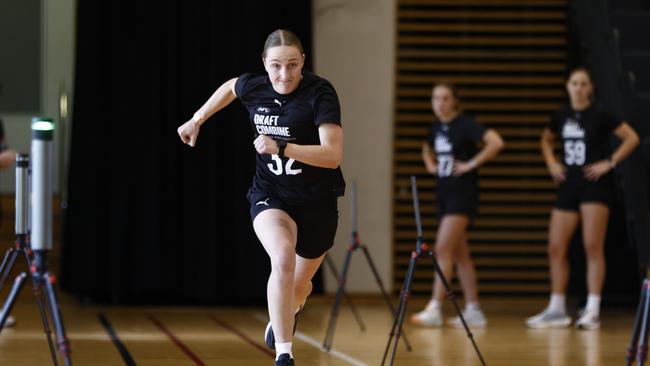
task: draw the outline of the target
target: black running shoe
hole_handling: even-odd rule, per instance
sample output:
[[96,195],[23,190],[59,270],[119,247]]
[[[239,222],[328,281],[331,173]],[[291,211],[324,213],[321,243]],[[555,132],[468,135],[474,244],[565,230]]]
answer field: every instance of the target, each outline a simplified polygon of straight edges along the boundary
[[294,360],[292,359],[288,353],[282,353],[275,362],[275,366],[295,366]]
[[[269,321],[266,327],[265,332],[265,344],[271,349],[275,349],[275,339],[272,327],[271,322]],[[299,314],[303,307],[302,305],[295,313],[294,322],[293,334],[295,334],[297,323],[297,319]]]

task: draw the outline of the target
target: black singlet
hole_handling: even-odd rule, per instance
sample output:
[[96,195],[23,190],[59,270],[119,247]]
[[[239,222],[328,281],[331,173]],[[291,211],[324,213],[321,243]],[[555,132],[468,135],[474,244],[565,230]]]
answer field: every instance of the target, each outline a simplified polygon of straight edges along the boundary
[[567,168],[569,177],[583,177],[582,168],[586,165],[609,158],[611,154],[610,139],[614,130],[621,124],[622,120],[597,105],[593,105],[582,111],[575,111],[568,105],[553,114],[548,127],[553,133],[561,139],[562,162]]
[[469,117],[465,115],[459,115],[452,121],[448,123],[434,122],[427,137],[427,141],[430,145],[435,153],[438,167],[437,178],[438,176],[438,186],[446,186],[458,184],[469,184],[476,187],[477,181],[477,174],[475,169],[458,177],[452,176],[452,169],[455,161],[467,161],[473,158],[477,152],[477,143],[482,141],[486,128],[482,125],[476,123]]
[[[318,129],[321,124],[330,123],[341,125],[340,107],[337,95],[332,85],[326,80],[308,71],[303,71],[303,77],[296,91],[286,95],[275,92],[267,75],[242,74],[235,83],[235,92],[249,113],[251,123],[256,135],[262,134],[291,143],[302,145],[320,145]],[[345,184],[340,167],[334,169],[322,168],[302,163],[293,159],[276,155],[257,154],[256,165],[256,173],[250,190],[269,192],[290,203],[308,202],[325,198],[343,196]]]

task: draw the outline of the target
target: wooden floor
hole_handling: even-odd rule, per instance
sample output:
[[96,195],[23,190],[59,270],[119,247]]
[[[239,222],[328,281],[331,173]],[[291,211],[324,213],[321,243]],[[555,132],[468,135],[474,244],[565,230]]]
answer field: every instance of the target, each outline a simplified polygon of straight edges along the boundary
[[[273,354],[263,346],[262,337],[267,317],[264,308],[99,307],[83,307],[70,298],[63,297],[61,306],[67,333],[72,345],[74,365],[127,365],[100,319],[102,314],[136,365],[176,366],[181,365],[273,365]],[[601,331],[579,331],[572,328],[560,330],[528,330],[522,321],[543,307],[543,300],[515,300],[493,299],[482,303],[489,320],[487,329],[474,331],[476,341],[488,365],[602,366],[623,364],[633,320],[633,311],[604,311]],[[343,307],[336,329],[332,353],[325,353],[319,347],[326,330],[332,298],[310,298],[301,316],[293,348],[297,365],[379,365],[387,340],[392,318],[379,298],[357,298],[356,304],[368,329],[361,333],[348,307]],[[414,349],[407,353],[401,343],[394,365],[481,365],[464,331],[449,327],[438,329],[424,329],[407,324],[405,329]],[[19,323],[16,327],[3,330],[0,334],[0,365],[52,365],[36,306],[28,294],[23,294],[14,311]],[[415,299],[409,303],[408,314],[421,308],[424,299]],[[448,304],[444,311],[451,317],[453,308]]]

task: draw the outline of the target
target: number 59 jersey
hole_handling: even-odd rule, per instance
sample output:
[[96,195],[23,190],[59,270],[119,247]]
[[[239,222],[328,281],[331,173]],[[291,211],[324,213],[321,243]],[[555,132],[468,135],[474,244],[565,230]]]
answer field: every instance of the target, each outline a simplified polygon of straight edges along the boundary
[[619,126],[622,121],[598,106],[593,105],[582,111],[575,111],[569,106],[565,106],[553,115],[548,127],[554,134],[560,138],[563,161],[568,170],[570,175],[582,176],[582,168],[586,165],[609,158],[611,153],[610,138],[614,130]]
[[[321,124],[330,123],[341,125],[340,107],[337,95],[332,85],[326,80],[308,71],[303,70],[303,77],[297,89],[288,95],[276,93],[267,75],[242,74],[235,83],[235,92],[249,113],[250,121],[256,136],[262,134],[278,140],[300,145],[319,145],[320,141],[318,129]],[[317,167],[286,157],[281,157],[277,155],[257,154],[256,161],[256,171],[251,190],[273,194],[289,203],[299,203],[319,200],[325,198],[343,196],[345,185],[340,167],[333,169]]]

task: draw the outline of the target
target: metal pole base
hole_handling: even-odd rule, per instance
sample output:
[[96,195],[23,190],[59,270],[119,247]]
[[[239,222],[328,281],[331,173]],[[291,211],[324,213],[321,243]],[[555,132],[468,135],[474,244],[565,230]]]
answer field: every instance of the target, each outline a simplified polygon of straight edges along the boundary
[[[345,292],[345,288],[352,255],[357,249],[362,249],[365,258],[370,268],[376,282],[386,302],[388,308],[392,316],[395,316],[395,310],[385,289],[382,281],[366,246],[359,243],[359,235],[353,231],[352,239],[352,243],[348,248],[344,262],[343,269],[340,276],[331,260],[327,262],[336,278],[338,278],[338,285],[335,300],[332,309],[328,326],[322,346],[325,351],[330,351],[333,341],[334,333],[342,300],[342,296],[345,296],[361,330],[365,332],[365,327],[356,308],[353,304],[349,295]],[[407,351],[411,352],[412,348],[405,333],[404,334],[404,341]]]
[[648,353],[648,334],[650,330],[650,279],[646,278],[643,282],[641,290],[641,294],[633,327],[631,342],[627,349],[626,356],[627,366],[632,366],[636,360],[636,365],[641,366],[645,363]]
[[411,180],[412,194],[417,233],[416,245],[416,249],[412,252],[407,273],[400,297],[400,303],[394,319],[392,328],[390,332],[388,343],[384,352],[381,365],[385,364],[389,351],[391,354],[390,365],[393,365],[404,319],[412,282],[414,275],[418,259],[423,256],[428,256],[432,258],[434,269],[439,279],[443,284],[447,294],[453,304],[472,344],[482,365],[486,366],[484,359],[466,323],[461,310],[456,302],[452,290],[433,253],[428,247],[423,239],[423,233],[420,212],[420,208],[417,188],[416,177],[412,175]]
[[22,272],[16,278],[13,286],[0,312],[0,332],[2,332],[3,327],[28,276],[32,279],[34,297],[37,304],[50,351],[53,365],[58,366],[59,364],[48,317],[48,311],[54,325],[58,347],[62,358],[66,366],[72,366],[70,343],[66,335],[56,295],[55,287],[56,279],[48,272],[44,271],[45,265],[45,253],[37,253],[33,261],[31,257],[31,251],[25,246],[21,246],[12,253],[12,258],[9,266],[5,268],[3,273],[9,273],[15,263],[15,258],[19,252],[23,254],[30,272]]

